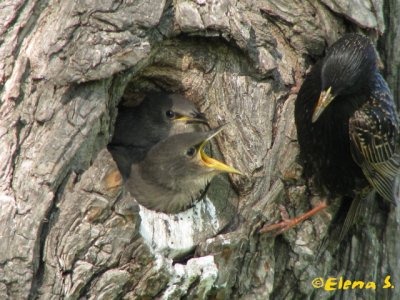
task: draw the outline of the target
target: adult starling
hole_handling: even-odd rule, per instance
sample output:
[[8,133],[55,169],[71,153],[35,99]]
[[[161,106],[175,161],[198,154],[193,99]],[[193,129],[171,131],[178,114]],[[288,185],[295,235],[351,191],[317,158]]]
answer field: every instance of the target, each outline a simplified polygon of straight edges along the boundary
[[[295,120],[300,148],[300,156],[304,163],[305,177],[314,176],[320,186],[326,187],[329,192],[329,196],[346,196],[352,199],[360,195],[360,191],[371,185],[384,200],[393,202],[393,189],[395,175],[399,172],[400,163],[399,154],[399,121],[391,93],[377,66],[377,56],[374,48],[368,38],[357,34],[347,34],[334,43],[327,52],[325,58],[318,62],[306,77],[300,90],[295,105]],[[295,225],[297,222],[283,222],[282,226],[285,230]],[[313,210],[319,210],[327,206],[322,203]],[[352,214],[347,214],[350,219],[354,218],[355,209]],[[347,224],[352,224],[352,220],[346,220]],[[300,217],[300,221],[305,218]]]
[[208,124],[204,115],[197,110],[192,102],[180,95],[176,94],[168,94],[154,93],[147,96],[139,106],[135,107],[121,107],[118,112],[113,138],[108,147],[124,178],[129,177],[130,165],[141,160],[153,145],[169,136],[180,133],[201,130],[200,124]]
[[171,136],[152,147],[143,160],[137,164],[132,165],[131,174],[127,180],[125,186],[127,190],[131,193],[140,204],[150,209],[170,214],[179,212],[189,208],[198,197],[201,191],[214,176],[220,173],[224,172],[240,174],[238,170],[210,157],[203,151],[206,143],[221,131],[222,127],[210,131],[185,133]]

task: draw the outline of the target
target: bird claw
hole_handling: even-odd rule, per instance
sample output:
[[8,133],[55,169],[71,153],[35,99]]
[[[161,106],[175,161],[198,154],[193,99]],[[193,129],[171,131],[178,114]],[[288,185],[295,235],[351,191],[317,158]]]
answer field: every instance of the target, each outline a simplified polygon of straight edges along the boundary
[[326,208],[328,204],[325,202],[320,202],[317,206],[312,209],[304,214],[292,219],[290,219],[286,209],[283,205],[279,207],[281,215],[282,221],[274,224],[268,224],[262,227],[259,231],[259,233],[267,233],[274,232],[271,236],[275,237],[296,226],[300,223],[314,215],[318,212]]
[[262,227],[259,232],[262,233],[268,233],[276,231],[276,232],[271,235],[275,237],[279,235],[288,230],[296,225],[290,218],[288,213],[286,207],[282,205],[279,205],[279,209],[282,221],[274,224],[268,224]]
[[275,237],[294,227],[298,224],[295,220],[284,220],[278,223],[266,225],[261,228],[259,232],[262,233],[271,233],[272,236]]

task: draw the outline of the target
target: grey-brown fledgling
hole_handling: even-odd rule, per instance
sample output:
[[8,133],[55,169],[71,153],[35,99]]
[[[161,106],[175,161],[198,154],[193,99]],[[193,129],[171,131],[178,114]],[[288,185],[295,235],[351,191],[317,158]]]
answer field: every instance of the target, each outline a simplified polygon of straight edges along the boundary
[[129,177],[130,165],[143,159],[148,150],[157,143],[166,137],[180,133],[202,130],[200,123],[208,125],[206,117],[196,109],[193,103],[181,95],[173,94],[168,94],[154,93],[148,95],[138,107],[120,107],[115,126],[114,135],[112,140],[108,147],[120,171],[124,178]]
[[132,166],[131,174],[125,184],[126,188],[137,201],[144,206],[150,209],[170,214],[180,212],[192,206],[197,199],[201,191],[214,176],[222,172],[241,174],[238,170],[208,156],[204,151],[204,146],[217,134],[223,129],[220,127],[206,132],[197,132],[185,133],[171,136],[151,148],[144,160]]

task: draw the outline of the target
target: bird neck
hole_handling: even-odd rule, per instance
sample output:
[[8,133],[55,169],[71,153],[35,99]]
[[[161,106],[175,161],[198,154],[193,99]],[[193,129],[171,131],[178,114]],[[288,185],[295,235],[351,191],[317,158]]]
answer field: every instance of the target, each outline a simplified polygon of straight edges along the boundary
[[375,76],[376,72],[371,71],[367,74],[361,75],[363,74],[359,74],[353,81],[353,83],[347,86],[341,90],[338,94],[342,96],[349,97],[359,96],[361,97],[365,96],[367,97],[370,93],[372,89],[373,84],[373,80]]
[[178,180],[170,175],[166,172],[160,176],[150,176],[140,168],[140,164],[132,166],[131,175],[125,184],[126,188],[139,203],[150,209],[167,213],[176,213],[190,207],[198,199],[201,194],[201,190],[205,188],[210,178],[206,176],[200,176],[194,180]]
[[[327,111],[321,116],[321,119],[324,115],[329,118],[330,117],[334,119],[333,122],[338,122],[343,123],[347,125],[349,118],[353,116],[355,112],[363,106],[368,100],[367,94],[361,93],[357,94],[339,96],[331,103],[327,109],[329,109],[333,112],[331,113]],[[346,127],[346,133],[347,131],[347,126]]]

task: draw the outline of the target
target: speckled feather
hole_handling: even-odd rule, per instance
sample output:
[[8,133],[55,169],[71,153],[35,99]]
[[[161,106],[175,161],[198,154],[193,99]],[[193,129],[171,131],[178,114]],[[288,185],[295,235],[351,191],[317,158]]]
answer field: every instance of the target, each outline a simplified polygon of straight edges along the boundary
[[311,122],[313,111],[321,91],[321,72],[322,60],[312,68],[311,72],[307,75],[299,92],[295,105],[295,119],[298,136],[298,140],[300,147],[300,157],[304,165],[304,173],[307,178],[314,177],[319,186],[325,186],[329,191],[332,196],[340,195],[353,196],[353,189],[365,187],[366,181],[360,168],[355,162],[350,152],[349,125],[348,121],[355,110],[350,103],[346,103],[342,106],[340,102],[333,101],[315,124]]
[[[295,107],[295,118],[301,155],[305,165],[305,173],[307,177],[314,176],[320,184],[328,188],[330,194],[354,197],[354,191],[359,191],[370,183],[383,198],[393,202],[393,182],[399,168],[399,122],[392,96],[376,65],[377,60],[375,50],[368,39],[356,34],[348,34],[335,43],[327,52],[326,57],[315,65],[307,76],[299,92]],[[311,118],[321,92],[332,86],[332,92],[335,97],[316,122],[312,123]]]
[[389,201],[393,201],[393,190],[394,180],[400,169],[399,140],[399,123],[391,93],[386,83],[380,74],[376,74],[374,78],[373,87],[368,102],[363,105],[361,109],[355,112],[349,123],[349,128],[351,143],[351,151],[356,162],[362,169],[369,183],[373,186],[382,197]]

